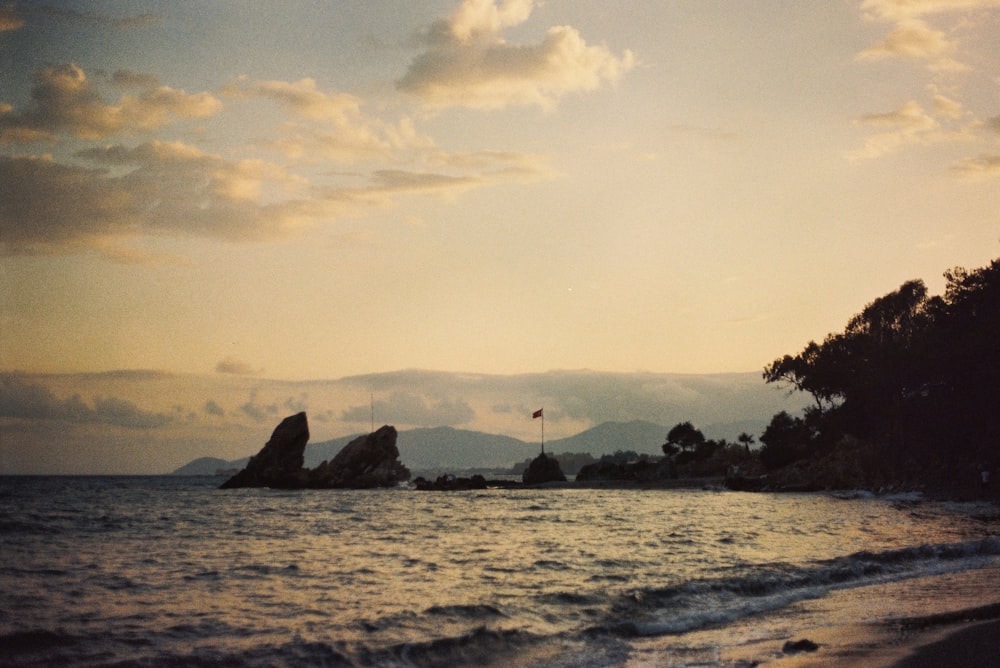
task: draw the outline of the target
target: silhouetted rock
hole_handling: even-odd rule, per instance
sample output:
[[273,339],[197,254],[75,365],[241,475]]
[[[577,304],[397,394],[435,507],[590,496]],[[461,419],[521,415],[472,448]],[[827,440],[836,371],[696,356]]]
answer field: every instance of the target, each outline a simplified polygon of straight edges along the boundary
[[623,481],[652,482],[670,479],[676,477],[672,462],[666,457],[658,461],[646,460],[625,463],[608,460],[604,460],[584,466],[577,474],[576,481],[580,482],[601,481]]
[[409,478],[409,472],[398,459],[399,453],[396,444],[397,433],[394,427],[387,425],[372,433],[358,438],[348,444],[330,461],[325,461],[314,469],[303,469],[305,447],[309,438],[307,415],[303,412],[284,419],[273,432],[271,438],[258,454],[252,457],[245,468],[224,483],[220,488],[263,487],[291,489],[310,488],[356,488],[391,487]]
[[549,482],[563,482],[567,480],[565,476],[562,472],[558,460],[553,457],[549,457],[542,453],[539,456],[532,460],[528,467],[522,475],[522,479],[525,484],[539,484]]
[[359,437],[348,444],[329,462],[325,461],[309,472],[309,486],[324,488],[358,488],[391,487],[410,478],[409,470],[398,460],[399,452],[396,444],[397,432],[394,427],[387,425],[370,434]]
[[814,652],[818,650],[819,646],[818,644],[808,639],[801,639],[797,641],[789,641],[785,642],[782,651],[787,654],[791,653],[810,652]]
[[445,474],[438,477],[432,482],[422,477],[417,478],[414,482],[417,489],[421,491],[452,491],[481,490],[487,488],[487,481],[482,475],[476,474],[470,477],[456,477],[452,475]]
[[309,438],[309,432],[307,418],[304,411],[284,419],[274,430],[271,437],[258,454],[252,457],[245,468],[224,483],[222,489],[248,487],[297,488],[304,486],[305,474],[303,467],[304,458],[303,453]]

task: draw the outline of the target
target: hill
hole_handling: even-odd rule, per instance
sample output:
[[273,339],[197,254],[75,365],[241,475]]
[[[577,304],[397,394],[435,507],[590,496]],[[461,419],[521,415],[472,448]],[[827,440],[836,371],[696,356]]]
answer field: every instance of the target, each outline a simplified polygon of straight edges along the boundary
[[[173,475],[215,475],[217,471],[238,467],[242,467],[242,465],[222,459],[213,457],[202,457],[192,461],[173,471]],[[244,462],[247,460],[243,459],[238,462]]]
[[555,454],[563,452],[587,453],[598,457],[603,454],[611,454],[619,450],[653,454],[662,454],[661,446],[665,439],[667,429],[660,425],[640,420],[625,422],[606,422],[573,436],[546,442],[546,450]]
[[[527,442],[512,437],[447,427],[405,430],[399,433],[397,442],[401,461],[412,470],[456,470],[478,468],[506,468],[526,458],[534,457],[540,451],[540,444]],[[630,450],[660,455],[660,447],[667,431],[665,427],[648,422],[638,420],[629,422],[606,422],[571,437],[546,442],[546,450],[553,453],[568,452],[586,452],[596,456],[621,450]],[[248,458],[230,461],[203,456],[174,471],[176,475],[213,475],[218,469],[243,468]],[[348,443],[355,438],[356,434],[331,440],[309,444],[304,453],[306,467],[314,467],[323,461],[331,459]]]

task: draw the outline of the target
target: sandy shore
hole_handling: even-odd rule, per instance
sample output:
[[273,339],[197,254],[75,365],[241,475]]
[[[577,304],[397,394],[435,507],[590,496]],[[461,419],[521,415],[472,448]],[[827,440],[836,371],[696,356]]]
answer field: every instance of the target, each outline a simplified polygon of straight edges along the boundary
[[992,668],[1000,665],[1000,603],[937,615],[889,621],[878,624],[863,624],[814,629],[807,637],[820,646],[816,652],[776,653],[763,662],[731,657],[735,666],[765,665],[774,668]]
[[994,667],[1000,665],[1000,618],[989,621],[964,624],[936,640],[919,646],[913,650],[906,656],[888,665],[894,668],[935,668],[962,667],[971,668],[984,667]]

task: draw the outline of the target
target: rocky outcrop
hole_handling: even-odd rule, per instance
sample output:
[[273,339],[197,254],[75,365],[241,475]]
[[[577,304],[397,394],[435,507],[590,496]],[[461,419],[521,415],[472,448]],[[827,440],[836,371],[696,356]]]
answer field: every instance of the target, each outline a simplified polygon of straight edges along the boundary
[[399,453],[396,444],[397,433],[394,427],[387,425],[372,433],[358,438],[348,444],[331,461],[325,461],[314,469],[303,469],[305,447],[309,438],[307,417],[304,412],[286,418],[276,427],[270,439],[258,454],[252,457],[245,468],[224,483],[220,488],[265,487],[288,489],[317,488],[357,488],[390,487],[409,479],[409,472],[398,459]]
[[304,411],[284,419],[274,430],[271,437],[258,454],[252,457],[245,468],[224,483],[220,489],[251,487],[296,488],[304,486],[306,472],[303,468],[304,450],[309,438],[309,432],[307,418]]
[[604,460],[582,467],[576,477],[576,482],[610,481],[655,482],[675,478],[676,474],[671,461],[667,457],[658,461],[644,460],[629,462],[620,462]]
[[360,488],[391,487],[409,479],[411,472],[398,460],[399,452],[396,444],[397,434],[395,427],[387,425],[370,434],[359,437],[346,445],[332,460],[323,462],[309,473],[310,487],[325,488]]
[[476,474],[469,477],[457,477],[453,475],[444,474],[439,476],[432,482],[422,477],[418,477],[414,482],[416,489],[422,491],[457,491],[480,490],[487,489],[487,481],[482,475]]
[[550,482],[565,482],[566,478],[561,469],[558,460],[543,453],[531,461],[528,467],[522,475],[522,479],[525,484],[540,484]]

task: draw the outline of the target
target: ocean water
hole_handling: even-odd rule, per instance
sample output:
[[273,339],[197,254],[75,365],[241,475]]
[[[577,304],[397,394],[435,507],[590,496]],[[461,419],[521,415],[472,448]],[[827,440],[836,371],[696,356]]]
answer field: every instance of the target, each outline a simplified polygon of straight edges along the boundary
[[436,493],[408,489],[344,491],[216,490],[219,479],[164,477],[0,477],[0,665],[299,666],[714,666],[780,662],[782,642],[835,623],[875,621],[1000,601],[1000,540],[995,509],[897,498],[838,498],[827,495],[766,495],[706,490],[526,489]]

